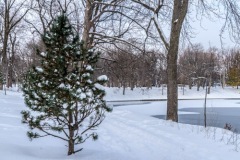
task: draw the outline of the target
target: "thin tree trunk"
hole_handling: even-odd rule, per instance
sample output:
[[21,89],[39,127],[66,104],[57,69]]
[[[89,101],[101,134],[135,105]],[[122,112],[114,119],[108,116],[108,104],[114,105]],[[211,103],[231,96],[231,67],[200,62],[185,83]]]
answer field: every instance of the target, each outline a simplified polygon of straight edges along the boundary
[[193,81],[189,80],[189,89],[192,89],[192,82]]
[[4,75],[2,71],[2,66],[0,72],[1,72],[0,75],[0,90],[3,90],[4,80]]
[[126,83],[127,82],[123,81],[123,95],[125,95]]
[[12,75],[13,71],[12,65],[13,65],[11,60],[10,59],[9,64],[7,67],[8,67],[7,72],[7,85],[6,83],[7,88],[8,88],[12,87],[13,79],[12,81],[13,77],[13,73]]
[[197,91],[199,91],[200,87],[200,79],[198,77],[197,82]]
[[204,126],[206,129],[207,123],[207,116],[206,109],[207,95],[207,79],[205,84],[206,84],[205,98],[204,101]]
[[2,61],[1,59],[3,66],[4,67],[6,66],[4,66],[7,62],[7,48],[8,42],[7,44],[8,40],[8,34],[5,30],[4,35],[3,45],[2,54]]
[[82,40],[86,43],[83,45],[87,48],[88,48],[92,45],[90,44],[89,43],[89,34],[92,24],[91,20],[92,16],[92,8],[91,1],[87,0],[86,3],[86,5],[84,13],[84,20],[83,31]]
[[8,75],[8,68],[9,70],[8,66],[8,62],[6,60],[6,64],[3,60],[3,66],[6,66],[2,68],[5,68],[2,70],[5,70],[5,77],[4,88],[4,92],[6,96],[7,94],[7,87],[6,83],[7,85]]
[[130,84],[131,82],[131,89],[133,92],[134,88],[134,84],[135,86],[134,80],[131,80]]
[[10,34],[11,50],[11,55],[9,51],[8,55],[9,54],[8,66],[7,64],[8,70],[7,68],[8,73],[6,74],[8,74],[7,85],[6,83],[7,87],[7,88],[12,87],[13,79],[13,66],[15,58],[15,49],[16,39],[16,35],[17,34],[13,35]]
[[212,81],[211,75],[209,78],[208,90],[208,94],[210,94],[210,90]]
[[225,68],[224,70],[222,80],[222,86],[223,90],[225,86],[225,77],[226,79],[225,74]]
[[73,141],[74,133],[74,127],[72,126],[73,118],[72,112],[69,108],[69,114],[68,112],[69,116],[69,127],[68,125],[69,132],[68,147],[68,155],[74,154],[75,153],[74,150],[74,139]]
[[[74,154],[74,142],[72,138],[68,140],[68,155],[70,155]],[[71,130],[69,130],[69,134],[72,134],[69,136],[73,136],[74,132]]]
[[[8,76],[8,72],[7,69],[8,71],[7,57],[8,47],[7,49],[8,45],[9,31],[9,11],[7,7],[8,7],[7,4],[8,4],[6,0],[5,1],[5,8],[4,17],[5,15],[4,20],[4,27],[3,40],[2,53],[1,57],[2,67],[2,73],[5,73],[6,78],[5,81],[7,81]],[[6,94],[6,83],[5,84],[5,96]]]

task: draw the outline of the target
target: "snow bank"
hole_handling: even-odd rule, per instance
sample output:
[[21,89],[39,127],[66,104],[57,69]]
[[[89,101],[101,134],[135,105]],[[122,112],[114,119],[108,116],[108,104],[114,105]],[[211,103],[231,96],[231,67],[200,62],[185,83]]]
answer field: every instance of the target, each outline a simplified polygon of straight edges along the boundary
[[[134,88],[133,92],[130,88],[126,88],[125,95],[122,94],[123,90],[122,88],[112,87],[106,87],[105,89],[107,93],[106,98],[107,101],[111,101],[132,100],[156,100],[167,99],[167,88],[165,87],[161,88],[163,87],[158,88],[154,87],[152,89],[142,88]],[[210,94],[207,95],[207,98],[240,98],[240,88],[239,90],[235,88],[231,87],[225,87],[224,89],[219,86],[215,87],[212,87],[211,90]],[[184,88],[184,93],[182,88],[180,86],[178,89],[178,93],[179,99],[204,99],[205,95],[205,89],[201,88],[198,92],[196,87],[193,87],[191,90],[187,87]]]

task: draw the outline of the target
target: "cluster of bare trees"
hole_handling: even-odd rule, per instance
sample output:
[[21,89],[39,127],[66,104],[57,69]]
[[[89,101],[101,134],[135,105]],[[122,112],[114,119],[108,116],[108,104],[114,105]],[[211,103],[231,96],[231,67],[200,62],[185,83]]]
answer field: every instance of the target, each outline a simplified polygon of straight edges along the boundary
[[135,52],[130,46],[126,46],[122,48],[118,48],[110,50],[105,56],[107,60],[100,62],[101,67],[103,72],[109,77],[109,81],[108,85],[116,87],[123,87],[123,95],[125,92],[125,87],[131,87],[132,91],[136,87],[147,87],[149,88],[153,86],[157,86],[161,84],[166,84],[166,57],[164,53],[154,51],[150,51],[142,53]]
[[223,84],[221,77],[222,75],[221,69],[224,67],[220,62],[222,61],[221,56],[222,52],[219,53],[219,50],[215,48],[209,48],[206,52],[200,44],[196,45],[194,45],[190,48],[189,46],[180,56],[179,59],[179,65],[178,69],[179,75],[179,81],[184,84],[188,84],[190,89],[193,84],[197,85],[197,90],[199,90],[200,86],[205,86],[207,81],[208,81],[208,85],[209,87],[213,85],[215,83],[219,83]]
[[[149,88],[153,86],[158,87],[167,83],[167,60],[166,53],[152,50],[144,53],[138,52],[128,45],[125,45],[120,48],[110,49],[102,56],[104,57],[98,64],[99,71],[95,74],[106,74],[109,78],[108,86],[113,87],[123,87],[123,95],[125,87],[130,87],[132,90],[136,87],[147,87]],[[182,51],[179,55],[177,65],[177,84],[188,85],[191,90],[191,86],[197,86],[197,92],[202,87],[208,86],[208,93],[210,93],[210,87],[221,85],[223,88],[233,77],[230,76],[240,76],[239,70],[235,73],[232,73],[233,69],[239,69],[240,63],[240,50],[236,48],[224,50],[213,47],[206,49],[200,44],[193,44]],[[235,81],[239,83],[239,78],[235,77]],[[238,74],[239,75],[232,75],[230,74]]]
[[[1,60],[1,71],[5,78],[6,84],[7,87],[11,87],[13,79],[12,80],[13,74],[17,74],[15,65],[15,61],[17,62],[18,57],[17,53],[19,49],[20,46],[21,36],[24,29],[22,21],[23,19],[29,11],[31,7],[32,3],[32,1],[28,0],[24,1],[10,0],[3,0],[0,4],[0,32],[1,52],[0,56]],[[2,88],[3,80],[0,83],[0,88]],[[14,76],[18,77],[18,74]]]
[[[192,20],[199,20],[210,17],[224,20],[220,35],[227,31],[238,44],[240,33],[240,7],[239,3],[235,0],[218,0],[214,1],[200,0],[193,1],[189,0],[152,0],[148,1],[142,0],[4,0],[0,2],[0,24],[1,72],[4,76],[5,82],[7,87],[11,87],[13,82],[16,83],[27,68],[38,61],[34,55],[37,49],[44,52],[44,46],[41,45],[40,38],[51,24],[54,17],[60,13],[65,12],[71,20],[75,30],[82,36],[81,38],[85,43],[85,47],[89,49],[94,47],[105,53],[104,58],[111,60],[105,61],[104,72],[108,73],[110,77],[112,85],[132,86],[148,86],[158,83],[167,83],[168,87],[167,119],[178,121],[177,114],[178,102],[177,87],[178,83],[196,83],[200,86],[203,82],[203,77],[209,77],[209,83],[213,83],[220,71],[216,63],[218,54],[214,48],[202,53],[201,49],[195,46],[194,50],[200,54],[190,55],[192,51],[188,49],[183,53],[178,61],[180,48],[180,44],[187,42],[190,38],[192,34],[191,25]],[[125,72],[124,66],[131,70],[131,74]],[[203,63],[195,62],[202,59],[209,59]],[[183,69],[187,66],[192,67],[189,69]],[[189,59],[183,58],[188,54]],[[130,59],[126,61],[126,56]],[[2,80],[0,86],[2,86]]]

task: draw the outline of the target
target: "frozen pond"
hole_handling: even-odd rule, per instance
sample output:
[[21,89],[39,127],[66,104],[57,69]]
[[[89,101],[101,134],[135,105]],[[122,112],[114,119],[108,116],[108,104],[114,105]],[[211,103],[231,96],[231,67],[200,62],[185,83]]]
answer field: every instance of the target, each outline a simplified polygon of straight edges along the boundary
[[[232,127],[232,131],[237,132],[239,132],[240,130],[240,108],[221,108],[216,107],[212,108],[207,108],[207,126],[212,126],[222,128],[227,124],[230,124]],[[199,113],[200,114],[180,114],[179,117],[179,123],[183,123],[197,125],[204,125],[204,119],[203,108],[182,108],[184,109],[179,109],[179,111]],[[153,116],[161,119],[165,119],[165,115],[155,115]]]
[[[232,127],[232,131],[240,132],[240,99],[207,99],[207,126],[211,126],[223,128],[226,124],[230,124]],[[140,101],[130,101],[126,102],[118,102],[110,103],[115,107],[125,109],[139,114],[151,116],[162,119],[165,119],[166,111],[166,101],[157,101],[152,102]],[[203,99],[199,100],[179,100],[179,123],[183,123],[197,125],[204,125],[204,113],[203,115],[204,106],[203,108],[204,101]]]

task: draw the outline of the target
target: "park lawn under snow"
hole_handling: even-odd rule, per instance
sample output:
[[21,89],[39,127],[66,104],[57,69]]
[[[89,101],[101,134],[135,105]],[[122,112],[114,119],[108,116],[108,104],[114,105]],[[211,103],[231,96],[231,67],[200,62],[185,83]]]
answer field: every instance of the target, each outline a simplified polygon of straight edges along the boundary
[[[30,142],[26,135],[28,127],[21,123],[21,117],[20,113],[25,107],[21,93],[14,91],[8,91],[6,96],[0,91],[0,160],[74,160],[78,159],[85,160],[176,160],[238,160],[240,156],[238,143],[236,143],[238,136],[229,131],[221,129],[211,128],[204,129],[203,127],[183,124],[179,124],[151,117],[151,115],[162,114],[166,113],[166,102],[163,102],[159,105],[155,105],[155,102],[149,104],[141,105],[115,107],[112,113],[108,113],[105,119],[98,129],[99,139],[96,141],[89,140],[80,147],[84,147],[84,150],[72,156],[67,156],[67,149],[65,142],[51,137],[47,137],[36,139]],[[148,99],[164,99],[165,95],[161,95],[161,91],[158,87],[143,93],[143,89],[136,89],[133,91],[127,90],[126,96],[121,96],[121,91],[117,88],[106,88],[107,93],[106,100],[125,100]],[[233,88],[225,88],[224,90],[219,87],[212,89],[212,93],[207,97],[216,98],[236,98],[240,97],[239,91]],[[199,92],[193,89],[192,91],[186,90],[184,96],[180,94],[181,90],[179,90],[179,96],[187,99],[204,98],[204,89]],[[180,102],[179,107],[189,106],[194,107],[194,106],[201,107],[204,105],[198,100],[190,100],[192,101]],[[208,102],[212,107],[228,103],[223,100],[216,102]],[[231,106],[240,107],[237,103]]]

